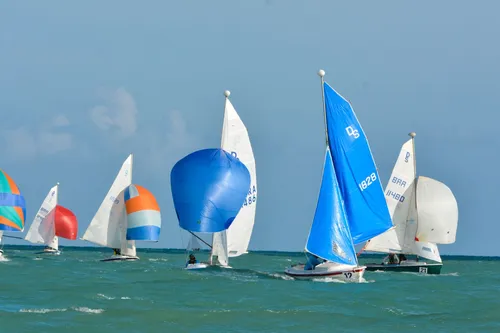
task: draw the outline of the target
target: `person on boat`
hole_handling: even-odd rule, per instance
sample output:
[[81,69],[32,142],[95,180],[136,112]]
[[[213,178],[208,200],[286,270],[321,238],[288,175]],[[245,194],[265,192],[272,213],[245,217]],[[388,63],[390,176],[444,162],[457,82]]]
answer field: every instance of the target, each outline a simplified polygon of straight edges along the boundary
[[114,255],[121,255],[121,253],[120,249],[115,249],[117,248],[113,249],[114,253]]
[[383,264],[399,264],[399,260],[398,256],[394,253],[390,253],[386,258],[384,258]]
[[188,264],[196,264],[197,262],[197,261],[194,255],[192,253],[191,255],[190,253],[189,258]]
[[306,253],[307,262],[306,263],[304,266],[304,270],[312,270],[318,265],[324,262],[322,261],[325,261],[316,256],[308,253]]
[[406,254],[400,254],[399,257],[399,263],[400,263],[407,260],[406,256],[404,255]]

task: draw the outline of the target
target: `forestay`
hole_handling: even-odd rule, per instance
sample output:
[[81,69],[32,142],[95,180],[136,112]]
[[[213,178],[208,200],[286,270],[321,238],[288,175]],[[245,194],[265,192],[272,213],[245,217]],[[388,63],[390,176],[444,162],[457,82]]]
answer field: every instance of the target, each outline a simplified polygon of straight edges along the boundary
[[377,170],[364,132],[351,106],[347,101],[325,82],[324,89],[327,129],[329,140],[329,144],[342,196],[344,200],[350,229],[354,244],[359,244],[384,232],[392,227],[392,223]]
[[418,227],[416,237],[419,241],[423,241],[440,244],[450,244],[455,242],[458,222],[458,206],[455,198],[451,190],[444,184],[431,178],[420,176],[417,182],[417,197],[418,219]]
[[121,254],[135,256],[136,254],[134,241],[126,241],[126,215],[123,192],[132,182],[132,178],[133,158],[131,153],[123,164],[111,187],[86,231],[83,237],[83,239],[105,247],[121,249]]
[[357,260],[355,250],[349,229],[347,218],[338,184],[332,159],[329,147],[327,147],[325,155],[324,165],[320,192],[312,225],[310,231],[305,249],[308,252],[320,258],[333,262],[357,266]]

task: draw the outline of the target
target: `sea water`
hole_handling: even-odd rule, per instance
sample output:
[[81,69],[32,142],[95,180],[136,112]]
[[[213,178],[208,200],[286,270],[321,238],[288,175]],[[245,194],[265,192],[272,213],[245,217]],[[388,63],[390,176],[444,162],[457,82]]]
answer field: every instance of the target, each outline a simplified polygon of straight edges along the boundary
[[[296,281],[283,274],[284,267],[304,260],[302,253],[253,253],[230,260],[231,269],[218,268],[194,271],[183,270],[187,257],[183,251],[168,251],[138,250],[139,262],[99,262],[112,254],[110,250],[86,248],[63,248],[60,256],[34,255],[41,248],[19,247],[4,247],[5,255],[9,261],[0,261],[0,333],[32,333],[171,332],[382,332],[500,332],[500,261],[494,258],[468,257],[444,257],[443,274],[437,276],[401,273],[365,272],[365,283],[342,283],[332,279],[313,281]],[[197,259],[206,260],[208,253],[200,253]]]

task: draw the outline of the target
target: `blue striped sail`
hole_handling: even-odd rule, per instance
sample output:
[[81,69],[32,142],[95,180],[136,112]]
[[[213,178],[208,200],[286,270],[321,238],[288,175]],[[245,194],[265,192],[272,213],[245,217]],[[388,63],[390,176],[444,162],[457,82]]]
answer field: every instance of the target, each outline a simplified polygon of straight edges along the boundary
[[126,240],[158,241],[159,239],[161,228],[161,216],[159,207],[155,198],[152,193],[143,187],[132,184],[124,190],[124,198],[127,216],[127,223]]

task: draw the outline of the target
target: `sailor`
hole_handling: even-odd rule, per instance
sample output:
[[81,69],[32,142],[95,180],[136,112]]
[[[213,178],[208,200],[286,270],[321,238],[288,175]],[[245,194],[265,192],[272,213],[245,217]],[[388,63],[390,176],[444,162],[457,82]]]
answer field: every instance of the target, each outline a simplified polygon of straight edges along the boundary
[[324,262],[322,261],[325,261],[316,256],[308,253],[306,253],[307,261],[307,262],[304,267],[304,270],[312,270],[318,265]]
[[117,248],[113,249],[114,253],[114,255],[120,255],[121,253],[120,249],[115,249]]
[[399,261],[400,263],[407,260],[406,256],[404,254],[400,254],[399,257]]
[[397,255],[395,253],[391,253],[386,257],[384,259],[383,264],[399,264],[399,260]]
[[197,261],[194,255],[192,253],[191,255],[190,253],[189,258],[188,264],[193,264],[197,263]]

